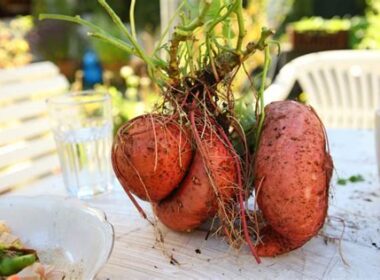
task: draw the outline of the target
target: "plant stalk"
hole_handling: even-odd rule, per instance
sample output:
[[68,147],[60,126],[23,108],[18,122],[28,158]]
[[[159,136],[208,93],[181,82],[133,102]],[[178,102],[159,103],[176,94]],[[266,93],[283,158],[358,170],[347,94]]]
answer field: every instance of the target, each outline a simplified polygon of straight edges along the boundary
[[196,28],[202,26],[204,23],[204,19],[211,5],[212,1],[213,0],[206,0],[203,2],[205,2],[204,6],[201,11],[199,16],[192,21],[192,22],[185,26],[181,26],[176,28],[175,32],[180,31],[185,32],[189,32],[189,33],[193,32]]
[[237,17],[239,31],[237,43],[236,48],[236,52],[239,54],[241,54],[242,50],[242,46],[243,38],[245,37],[246,33],[246,31],[244,25],[244,18],[242,12],[243,7],[242,4],[242,0],[237,0],[237,4],[235,12]]
[[265,112],[264,93],[266,85],[266,81],[269,68],[271,61],[270,50],[269,45],[266,45],[264,49],[264,53],[265,57],[263,70],[262,75],[262,80],[260,88],[258,95],[258,97],[260,104],[260,112],[259,121],[257,129],[256,136],[255,151],[257,150],[260,140],[261,133],[265,117]]
[[137,41],[136,31],[135,26],[135,20],[134,15],[136,0],[131,0],[131,4],[129,13],[130,17],[130,21],[131,29],[132,36],[135,41]]

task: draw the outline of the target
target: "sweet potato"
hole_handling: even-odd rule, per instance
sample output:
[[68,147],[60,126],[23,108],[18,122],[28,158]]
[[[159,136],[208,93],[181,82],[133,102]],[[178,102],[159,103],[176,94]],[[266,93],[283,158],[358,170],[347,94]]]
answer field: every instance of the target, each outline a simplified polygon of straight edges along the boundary
[[[220,205],[227,205],[236,191],[236,170],[231,151],[213,129],[207,128],[203,131],[201,127],[198,134],[204,137],[201,138],[202,145],[198,148],[190,168],[184,180],[172,195],[155,205],[155,211],[160,221],[173,230],[182,231],[189,231],[197,227],[208,219],[214,216],[220,208]],[[199,150],[203,148],[203,153]],[[217,202],[220,199],[221,204]]]
[[263,243],[257,247],[259,256],[273,256],[287,252],[301,246],[315,235],[323,225],[327,213],[329,184],[333,166],[331,158],[326,149],[326,138],[323,125],[312,108],[293,101],[282,101],[272,103],[265,108],[266,115],[258,149],[256,153],[254,166],[255,184],[258,205],[267,223],[266,228],[261,232],[263,236]]
[[186,130],[181,128],[175,121],[163,116],[157,115],[144,115],[130,121],[121,127],[115,140],[112,155],[112,159],[113,167],[118,178],[124,189],[130,191],[141,199],[151,201],[158,201],[169,195],[179,184],[182,180],[191,162],[192,156],[192,152],[191,141]]

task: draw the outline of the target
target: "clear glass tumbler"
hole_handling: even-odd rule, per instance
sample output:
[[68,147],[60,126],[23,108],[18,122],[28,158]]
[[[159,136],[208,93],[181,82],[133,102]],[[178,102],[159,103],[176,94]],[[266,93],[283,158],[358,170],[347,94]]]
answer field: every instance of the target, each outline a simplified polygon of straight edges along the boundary
[[91,91],[82,91],[52,97],[47,100],[48,110],[51,121],[51,125],[56,143],[65,185],[70,195],[81,198],[87,198],[97,194],[103,193],[112,189],[114,179],[111,161],[112,133],[113,129],[111,99],[111,97],[106,93]]

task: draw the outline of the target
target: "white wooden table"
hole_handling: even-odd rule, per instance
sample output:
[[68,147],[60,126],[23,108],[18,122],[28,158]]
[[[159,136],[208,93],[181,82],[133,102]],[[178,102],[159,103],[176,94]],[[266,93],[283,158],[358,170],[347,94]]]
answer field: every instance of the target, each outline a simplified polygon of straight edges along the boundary
[[[188,234],[181,234],[164,230],[166,254],[173,255],[180,265],[173,265],[157,243],[153,227],[140,217],[120,187],[112,193],[98,197],[87,203],[105,211],[116,232],[115,246],[110,260],[98,275],[98,279],[251,279],[380,279],[380,187],[375,156],[374,136],[372,131],[333,130],[328,131],[332,155],[335,163],[336,172],[332,181],[329,215],[332,219],[326,225],[323,233],[309,242],[302,248],[277,258],[267,258],[258,266],[245,247],[239,253],[231,249],[221,240],[215,237],[205,241],[205,232],[199,231]],[[34,186],[13,194],[35,195],[42,194],[58,194],[65,195],[62,180],[59,176],[45,179]],[[364,177],[365,182],[350,184],[344,186],[336,184],[337,174],[344,178],[359,174]],[[336,242],[326,242],[322,234],[337,238]],[[340,247],[338,240],[345,226],[345,230]],[[148,204],[143,204],[150,213]],[[340,251],[347,263],[343,262]]]

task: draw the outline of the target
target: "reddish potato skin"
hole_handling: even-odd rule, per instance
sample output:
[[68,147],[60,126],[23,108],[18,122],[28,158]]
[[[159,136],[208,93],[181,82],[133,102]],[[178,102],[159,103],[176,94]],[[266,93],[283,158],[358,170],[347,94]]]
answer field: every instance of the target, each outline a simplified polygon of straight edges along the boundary
[[257,200],[259,206],[268,225],[262,232],[263,238],[263,243],[257,247],[259,256],[275,256],[289,251],[301,246],[318,233],[323,224],[327,213],[329,184],[333,168],[333,164],[330,156],[326,150],[326,140],[323,125],[312,108],[293,101],[280,101],[269,104],[265,109],[266,114],[259,147],[256,154],[254,169]]
[[[195,155],[190,168],[184,180],[171,196],[167,198],[155,205],[155,210],[156,214],[162,223],[172,230],[181,231],[191,231],[216,214],[218,210],[218,205],[216,195],[206,171],[202,155],[198,150]],[[210,129],[210,130],[203,133],[202,146],[205,152],[209,170],[220,196],[225,204],[232,200],[233,195],[236,191],[236,185],[237,175],[232,153],[220,139],[216,133]]]
[[158,201],[169,195],[178,185],[182,180],[192,160],[192,151],[191,142],[188,135],[185,130],[181,129],[174,121],[170,121],[168,117],[157,115],[143,115],[130,121],[120,128],[119,132],[115,140],[112,153],[112,160],[113,168],[121,184],[125,190],[131,192],[140,198],[147,201]]

